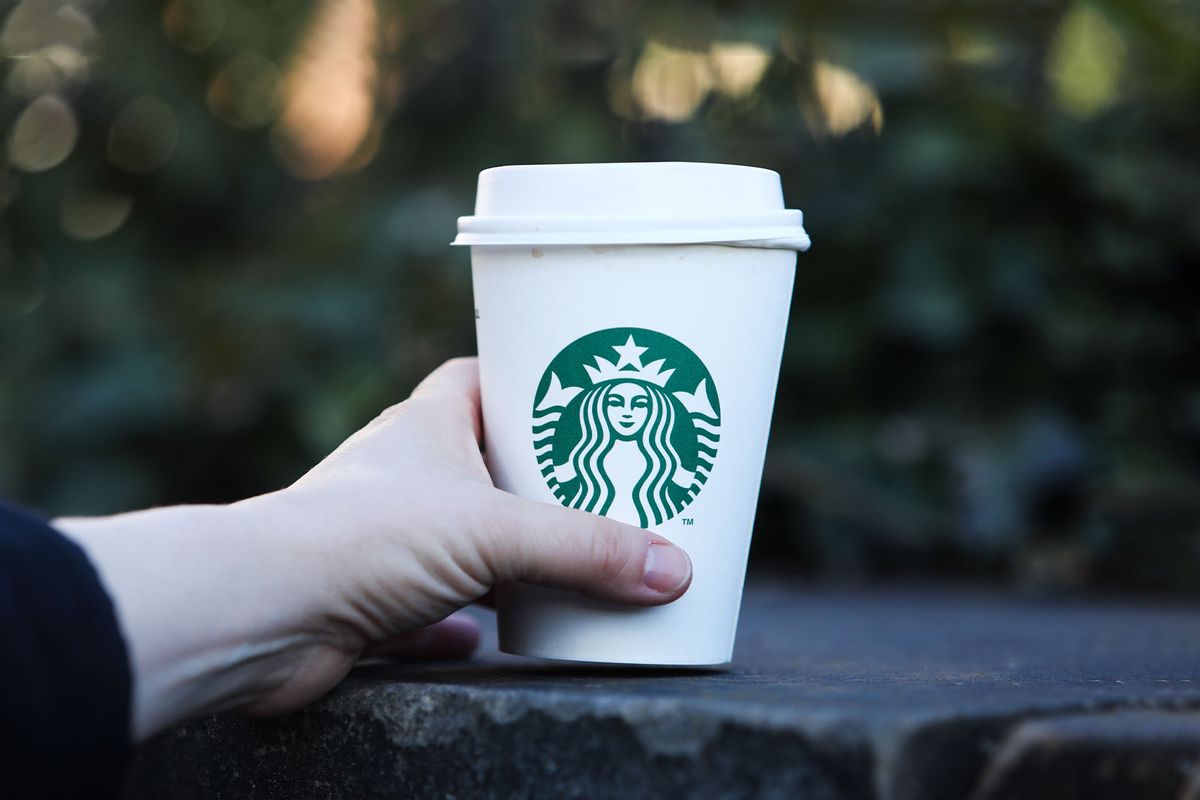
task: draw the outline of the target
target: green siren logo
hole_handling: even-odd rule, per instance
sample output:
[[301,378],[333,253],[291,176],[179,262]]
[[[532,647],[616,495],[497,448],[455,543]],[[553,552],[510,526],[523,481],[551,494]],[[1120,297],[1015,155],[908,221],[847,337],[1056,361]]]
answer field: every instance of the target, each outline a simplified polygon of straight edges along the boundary
[[533,442],[538,465],[552,493],[562,504],[646,527],[670,520],[690,504],[707,481],[717,453],[721,421],[717,389],[704,363],[682,343],[661,333],[641,328],[613,328],[592,333],[567,345],[548,366],[536,391],[533,409]]

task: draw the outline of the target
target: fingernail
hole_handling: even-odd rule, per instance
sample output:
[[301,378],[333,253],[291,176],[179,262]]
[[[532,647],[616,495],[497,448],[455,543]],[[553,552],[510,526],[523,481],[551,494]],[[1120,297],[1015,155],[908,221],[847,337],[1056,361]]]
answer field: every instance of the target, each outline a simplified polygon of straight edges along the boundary
[[643,581],[646,586],[658,592],[669,593],[680,587],[691,576],[691,565],[687,556],[681,549],[663,542],[651,542],[648,548],[644,568]]

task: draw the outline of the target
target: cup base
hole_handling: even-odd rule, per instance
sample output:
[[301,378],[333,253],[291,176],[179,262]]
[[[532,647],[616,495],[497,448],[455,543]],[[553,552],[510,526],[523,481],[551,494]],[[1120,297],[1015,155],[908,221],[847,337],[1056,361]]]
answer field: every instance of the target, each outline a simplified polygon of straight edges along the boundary
[[714,668],[730,665],[732,658],[728,656],[722,660],[676,660],[650,659],[634,657],[580,657],[542,652],[532,652],[527,649],[510,648],[502,645],[498,649],[504,654],[575,664],[590,664],[617,667],[624,666],[671,669],[676,668]]

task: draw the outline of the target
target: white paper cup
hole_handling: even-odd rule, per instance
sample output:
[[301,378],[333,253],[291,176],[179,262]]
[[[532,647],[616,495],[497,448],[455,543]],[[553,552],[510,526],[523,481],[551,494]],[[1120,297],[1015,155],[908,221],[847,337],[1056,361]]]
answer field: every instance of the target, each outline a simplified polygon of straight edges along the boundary
[[799,211],[784,209],[778,176],[768,170],[712,164],[651,163],[501,167],[481,173],[475,216],[460,218],[458,244],[471,244],[486,453],[496,486],[523,497],[592,511],[656,531],[687,550],[693,565],[692,586],[682,598],[663,607],[633,608],[586,598],[576,593],[511,583],[498,592],[500,647],[506,652],[547,658],[631,664],[706,665],[730,661],[794,278],[795,252],[809,246]]

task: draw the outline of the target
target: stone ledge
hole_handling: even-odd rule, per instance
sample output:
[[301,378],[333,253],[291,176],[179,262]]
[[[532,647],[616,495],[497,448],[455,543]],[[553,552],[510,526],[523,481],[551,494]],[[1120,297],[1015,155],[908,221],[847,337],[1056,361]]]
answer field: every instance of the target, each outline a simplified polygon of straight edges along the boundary
[[1125,800],[1129,798],[1168,798],[1172,800],[1200,800],[1200,712],[1122,711],[1056,717],[1020,723],[1005,739],[990,764],[976,792],[976,800],[1017,800],[1035,795],[1059,798],[1079,796],[1095,800]]
[[[735,662],[728,671],[609,668],[523,661],[493,651],[471,663],[362,667],[329,696],[303,712],[279,720],[255,721],[226,717],[196,721],[167,732],[141,750],[130,770],[125,799],[159,798],[586,797],[590,798],[727,797],[930,800],[1004,797],[1027,765],[1032,724],[1123,708],[1199,709],[1200,610],[1166,605],[1031,603],[970,592],[939,590],[856,593],[803,591],[770,582],[754,584],[747,596]],[[1072,797],[1061,789],[1053,794],[1019,794],[1026,799]]]

